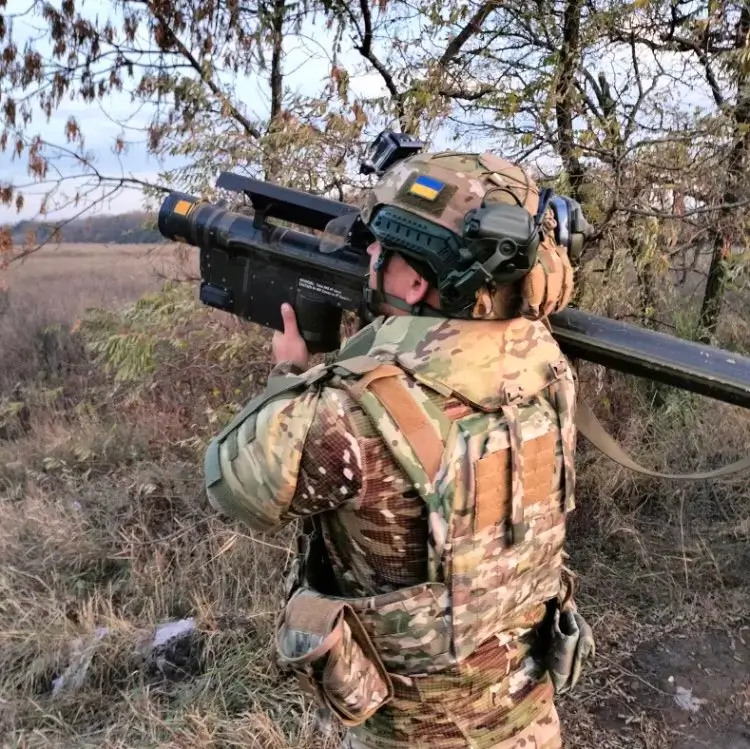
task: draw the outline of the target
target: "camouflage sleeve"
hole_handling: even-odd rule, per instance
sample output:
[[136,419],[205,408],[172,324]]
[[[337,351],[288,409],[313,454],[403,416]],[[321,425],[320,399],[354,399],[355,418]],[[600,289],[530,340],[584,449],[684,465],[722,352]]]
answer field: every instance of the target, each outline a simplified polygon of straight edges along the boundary
[[[214,440],[206,457],[206,487],[209,501],[215,509],[243,522],[256,531],[274,532],[297,518],[332,509],[357,496],[361,483],[361,465],[357,444],[349,418],[345,416],[347,394],[328,387],[301,392],[282,394],[264,406],[254,415],[242,420],[221,440]],[[273,370],[274,377],[283,377],[284,368],[280,367]]]

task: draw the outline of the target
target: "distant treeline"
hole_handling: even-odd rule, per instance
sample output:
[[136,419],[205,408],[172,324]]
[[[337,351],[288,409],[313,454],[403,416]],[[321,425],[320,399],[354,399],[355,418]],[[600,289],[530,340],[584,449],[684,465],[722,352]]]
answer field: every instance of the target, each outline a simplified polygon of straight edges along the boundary
[[[166,241],[158,231],[156,223],[156,215],[144,212],[133,212],[122,214],[85,217],[65,223],[59,228],[59,233],[54,236],[54,240],[69,243],[107,243],[126,244],[157,243]],[[7,226],[11,231],[13,242],[21,244],[27,240],[30,232],[34,231],[34,242],[48,241],[59,225],[60,221],[41,222],[37,221],[21,221],[13,225]]]

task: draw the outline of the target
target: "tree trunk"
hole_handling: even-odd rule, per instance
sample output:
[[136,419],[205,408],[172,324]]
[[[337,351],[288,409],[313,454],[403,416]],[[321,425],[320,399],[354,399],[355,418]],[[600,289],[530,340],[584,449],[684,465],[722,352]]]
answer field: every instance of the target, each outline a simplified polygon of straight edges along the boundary
[[[716,334],[724,299],[727,276],[727,262],[737,237],[727,227],[730,217],[737,209],[730,206],[746,196],[741,181],[746,175],[750,145],[750,75],[744,70],[737,70],[737,103],[734,114],[735,128],[735,139],[726,165],[726,179],[718,225],[712,236],[712,257],[700,315],[701,340],[705,343],[710,343]],[[750,0],[745,1],[738,24],[735,50],[747,48],[750,35]]]
[[283,124],[281,117],[283,110],[283,74],[282,69],[283,57],[284,23],[287,9],[285,0],[273,0],[271,22],[272,51],[270,77],[271,103],[268,131],[271,138],[267,146],[268,152],[265,159],[265,181],[276,182],[281,174],[282,168],[282,162],[278,156],[274,140],[283,135]]
[[568,177],[570,185],[571,197],[583,204],[582,191],[584,177],[584,170],[575,152],[575,146],[573,126],[573,117],[575,89],[575,77],[580,55],[580,28],[583,0],[568,0],[565,8],[563,22],[563,41],[560,51],[555,92],[556,96],[556,117],[558,144],[558,150]]

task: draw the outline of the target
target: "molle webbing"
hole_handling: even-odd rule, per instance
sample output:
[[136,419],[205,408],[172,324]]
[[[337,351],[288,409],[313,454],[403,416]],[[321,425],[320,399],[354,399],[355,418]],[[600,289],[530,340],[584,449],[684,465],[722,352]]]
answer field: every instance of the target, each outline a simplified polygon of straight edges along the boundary
[[480,531],[499,523],[505,518],[515,513],[515,517],[522,521],[524,507],[529,507],[548,498],[554,475],[555,448],[556,438],[554,433],[550,432],[539,437],[534,438],[523,443],[523,456],[518,467],[523,481],[523,493],[520,507],[512,508],[513,489],[512,482],[511,448],[495,451],[478,460],[475,467],[476,505],[475,530]]
[[[398,433],[405,442],[394,454],[431,510],[442,510],[433,482],[438,472],[452,425],[449,419],[436,408],[427,411],[427,400],[417,399],[418,388],[408,386],[406,374],[400,367],[363,356],[337,362],[338,368],[359,377],[353,382],[343,381],[342,385],[370,416],[388,444],[395,445]],[[524,441],[517,405],[523,400],[522,392],[508,388],[502,410],[506,420],[510,445],[507,449],[486,456],[476,464],[479,468],[474,506],[475,530],[510,519],[508,540],[512,543],[524,540],[527,529],[524,520],[524,505],[534,501],[542,501],[551,491],[554,448],[547,443],[556,441],[552,433],[543,437],[545,443],[544,458],[539,459],[539,437]],[[556,402],[565,412],[558,414],[561,430],[568,438],[562,440],[563,460],[566,479],[566,509],[572,505],[573,482],[572,477],[574,429],[572,407],[559,393],[558,381],[552,383],[553,392],[558,392]],[[564,362],[551,366],[555,376],[561,377]],[[393,421],[393,435],[383,430],[388,417]],[[538,481],[544,484],[540,492],[535,490]],[[506,499],[510,500],[509,512],[503,513],[506,507]],[[524,463],[531,460],[527,471]]]
[[[512,405],[503,405],[502,410],[506,419],[510,444],[511,507],[511,515],[510,538],[513,543],[524,541],[527,529],[523,521],[524,511],[523,507],[524,491],[524,449],[517,409]],[[483,509],[478,505],[482,497],[478,495],[475,499],[475,512],[480,513]],[[487,500],[492,501],[488,496]]]
[[574,388],[571,386],[566,388],[562,377],[563,369],[567,367],[567,363],[563,360],[552,364],[552,368],[559,377],[550,387],[556,410],[560,432],[562,452],[564,503],[564,509],[567,514],[575,509],[575,461],[576,439],[576,410],[578,406],[576,402]]

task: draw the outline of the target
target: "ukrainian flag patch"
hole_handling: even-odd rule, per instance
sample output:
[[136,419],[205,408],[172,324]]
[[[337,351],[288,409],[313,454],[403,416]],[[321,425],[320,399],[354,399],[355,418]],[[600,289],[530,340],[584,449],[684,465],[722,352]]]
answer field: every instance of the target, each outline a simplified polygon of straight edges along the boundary
[[445,187],[445,183],[428,176],[421,175],[416,178],[408,191],[410,194],[418,196],[432,202],[437,199],[441,191]]

